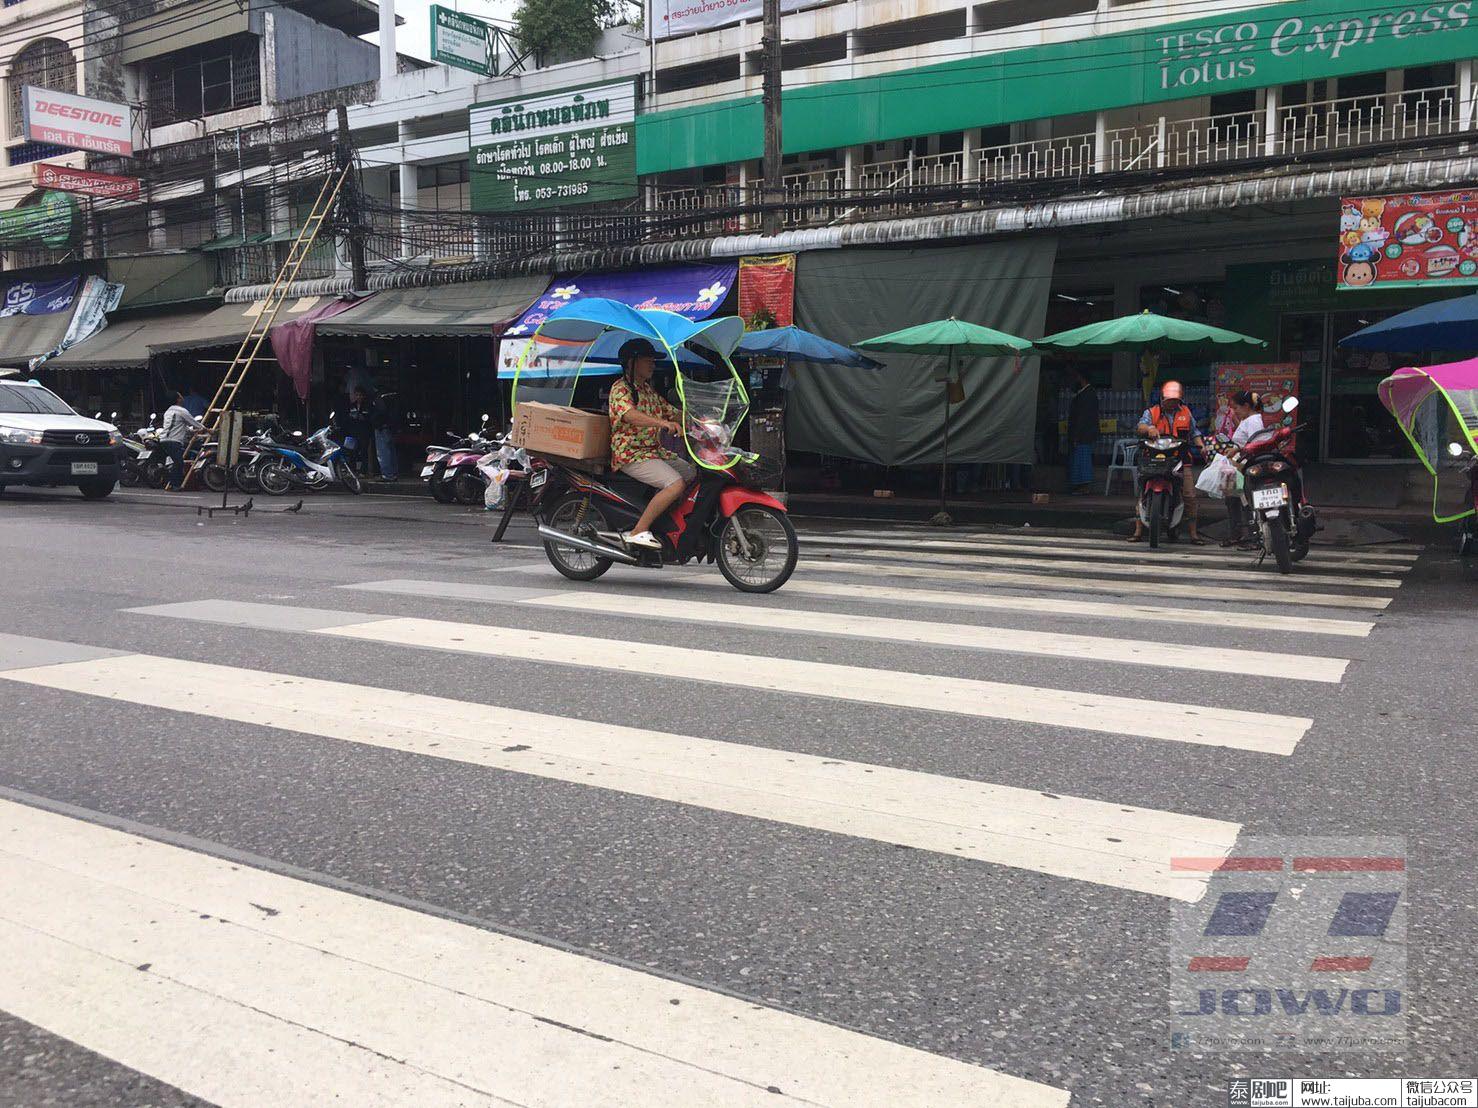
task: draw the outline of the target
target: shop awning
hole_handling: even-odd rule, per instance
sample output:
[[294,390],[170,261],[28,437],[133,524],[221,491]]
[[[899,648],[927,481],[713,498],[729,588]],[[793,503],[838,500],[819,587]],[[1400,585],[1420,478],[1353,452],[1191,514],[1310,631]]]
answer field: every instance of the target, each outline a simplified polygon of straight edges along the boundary
[[[186,324],[171,328],[155,327],[148,343],[149,353],[158,354],[239,345],[246,336],[255,318],[262,309],[264,301],[225,304]],[[278,312],[273,325],[284,323],[300,317],[323,301],[323,297],[303,297],[287,301]]]
[[56,349],[65,336],[75,308],[81,279],[75,275],[48,281],[16,281],[5,286],[0,318],[0,365],[25,365],[33,358]]
[[494,336],[504,324],[524,311],[549,282],[547,274],[478,281],[437,286],[381,290],[352,308],[318,325],[319,336],[347,336],[368,338]]
[[143,369],[147,367],[150,354],[149,343],[194,327],[212,313],[211,309],[193,310],[113,321],[95,336],[70,348],[44,364],[44,369],[65,370]]

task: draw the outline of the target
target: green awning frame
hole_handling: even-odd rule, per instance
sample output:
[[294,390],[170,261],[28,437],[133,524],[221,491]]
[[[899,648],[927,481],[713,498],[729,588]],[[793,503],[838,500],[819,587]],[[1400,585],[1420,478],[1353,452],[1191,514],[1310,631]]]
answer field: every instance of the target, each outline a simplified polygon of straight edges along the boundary
[[238,234],[220,237],[199,245],[195,249],[199,251],[217,251],[237,248],[250,245],[255,245],[273,240],[265,232],[246,236]]

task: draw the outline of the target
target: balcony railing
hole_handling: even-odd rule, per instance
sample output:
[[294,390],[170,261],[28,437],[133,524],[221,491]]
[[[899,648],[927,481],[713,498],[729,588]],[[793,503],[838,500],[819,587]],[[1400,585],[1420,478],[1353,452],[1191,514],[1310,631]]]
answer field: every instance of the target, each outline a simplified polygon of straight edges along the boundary
[[[850,183],[843,167],[824,168],[784,177],[785,227],[820,226],[856,218],[921,214],[980,201],[941,199],[930,193],[958,184],[1080,179],[1111,174],[1216,166],[1262,158],[1293,157],[1459,133],[1474,126],[1475,103],[1463,107],[1457,86],[1446,85],[1388,94],[1341,98],[1258,111],[1179,119],[1162,119],[1106,129],[1101,136],[1090,132],[999,145],[973,150],[864,163],[855,166]],[[756,229],[758,218],[735,210],[762,202],[760,185],[657,189],[647,211],[662,218],[649,231],[649,237],[678,237],[695,234],[718,235]],[[715,218],[677,228],[673,217],[715,211]]]

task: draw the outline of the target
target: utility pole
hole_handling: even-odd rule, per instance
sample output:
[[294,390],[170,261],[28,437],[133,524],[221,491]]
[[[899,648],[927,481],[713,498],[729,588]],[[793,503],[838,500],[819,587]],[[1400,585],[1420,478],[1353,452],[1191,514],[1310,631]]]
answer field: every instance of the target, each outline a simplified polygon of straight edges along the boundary
[[[367,290],[368,284],[365,245],[365,231],[361,206],[362,192],[357,177],[345,181],[345,191],[340,198],[340,210],[345,214],[348,225],[347,232],[353,288],[357,291]],[[340,101],[337,107],[337,135],[336,152],[337,170],[341,172],[351,163],[353,156],[346,105]]]
[[778,234],[781,226],[781,204],[783,200],[782,173],[781,99],[782,83],[781,54],[781,0],[763,0],[763,35],[762,39],[764,136],[763,193],[762,232],[767,235]]

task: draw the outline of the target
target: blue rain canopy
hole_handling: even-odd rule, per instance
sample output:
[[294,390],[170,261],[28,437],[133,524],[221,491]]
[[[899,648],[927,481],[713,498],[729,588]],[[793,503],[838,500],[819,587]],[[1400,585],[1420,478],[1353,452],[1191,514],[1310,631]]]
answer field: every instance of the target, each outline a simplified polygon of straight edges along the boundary
[[1426,304],[1395,315],[1356,332],[1340,341],[1341,346],[1398,353],[1432,351],[1449,351],[1465,353],[1478,353],[1478,294],[1461,296]]
[[[553,343],[586,346],[581,372],[585,377],[619,374],[619,348],[632,337],[647,338],[660,352],[665,348],[671,351],[679,365],[691,368],[705,367],[728,358],[744,335],[743,322],[735,316],[695,321],[676,313],[655,309],[638,310],[620,302],[601,298],[589,298],[572,302],[554,312],[537,330],[537,338]],[[530,366],[521,371],[526,379],[562,373],[554,368],[546,371]],[[499,370],[500,379],[521,376],[518,367]]]
[[741,355],[779,357],[789,361],[872,369],[882,369],[882,364],[850,348],[794,326],[789,326],[744,333],[734,353]]

